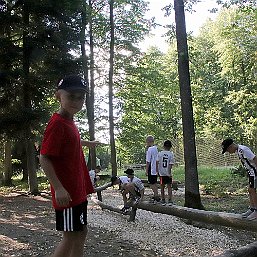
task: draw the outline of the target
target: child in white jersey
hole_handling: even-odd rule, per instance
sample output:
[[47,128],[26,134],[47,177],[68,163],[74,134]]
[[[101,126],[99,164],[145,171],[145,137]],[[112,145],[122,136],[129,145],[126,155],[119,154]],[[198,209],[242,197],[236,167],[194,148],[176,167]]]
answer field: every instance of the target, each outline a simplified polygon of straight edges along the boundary
[[229,139],[225,139],[222,143],[222,147],[223,149],[222,153],[228,152],[231,154],[236,152],[241,162],[247,171],[248,172],[249,184],[248,189],[250,201],[250,206],[249,210],[242,214],[242,217],[247,219],[248,220],[253,220],[257,219],[257,196],[256,192],[257,184],[257,158],[255,154],[248,147],[243,145],[235,144],[231,138],[227,138]]
[[129,168],[123,173],[126,173],[128,178],[130,179],[130,183],[127,184],[127,189],[129,192],[131,202],[132,201],[137,204],[138,203],[143,200],[144,194],[144,185],[142,181],[138,177],[134,176],[134,170],[130,168]]
[[168,202],[169,204],[173,204],[172,199],[172,167],[174,164],[174,155],[170,150],[172,146],[171,142],[170,140],[166,140],[163,146],[164,150],[158,153],[157,162],[156,161],[157,173],[160,177],[161,195],[161,203],[165,205],[165,185],[167,185],[168,193]]
[[154,137],[152,136],[148,136],[146,139],[146,144],[148,148],[146,154],[146,176],[148,177],[148,181],[149,185],[152,190],[154,195],[153,196],[151,202],[156,203],[154,202],[159,202],[160,200],[158,192],[157,178],[156,167],[156,162],[158,154],[158,150],[156,146],[154,144]]

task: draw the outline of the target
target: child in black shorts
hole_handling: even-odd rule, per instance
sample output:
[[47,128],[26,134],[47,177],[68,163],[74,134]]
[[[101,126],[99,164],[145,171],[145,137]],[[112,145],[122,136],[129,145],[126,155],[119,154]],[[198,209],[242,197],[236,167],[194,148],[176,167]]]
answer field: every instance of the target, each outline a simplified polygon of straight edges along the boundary
[[161,193],[161,203],[163,204],[167,203],[165,201],[165,185],[167,185],[168,191],[168,202],[169,204],[173,204],[172,199],[172,167],[174,164],[174,156],[172,152],[170,150],[172,146],[171,142],[170,140],[166,140],[163,146],[164,150],[158,153],[156,168],[157,166],[157,173],[160,177]]

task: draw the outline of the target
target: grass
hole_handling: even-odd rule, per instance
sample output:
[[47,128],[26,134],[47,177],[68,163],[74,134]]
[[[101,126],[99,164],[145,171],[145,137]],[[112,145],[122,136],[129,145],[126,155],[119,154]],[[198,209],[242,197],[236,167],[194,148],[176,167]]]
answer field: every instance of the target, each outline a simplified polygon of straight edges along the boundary
[[[199,185],[201,194],[201,200],[206,210],[233,212],[242,212],[247,208],[248,204],[247,184],[248,178],[235,174],[228,168],[207,167],[201,166],[198,170]],[[13,191],[28,191],[28,184],[21,181],[21,175],[13,176],[13,187],[0,187],[0,192],[5,193]],[[185,182],[184,167],[174,167],[173,174],[174,179],[180,182],[182,187]],[[38,175],[39,191],[44,191],[49,190],[49,183],[43,172],[39,172]],[[174,201],[179,205],[184,206],[184,196],[174,194]],[[136,170],[135,175],[142,179],[146,179],[145,170]],[[125,175],[123,170],[119,170],[117,175]],[[110,181],[107,179],[99,182],[101,185]],[[108,172],[104,173],[108,175]]]

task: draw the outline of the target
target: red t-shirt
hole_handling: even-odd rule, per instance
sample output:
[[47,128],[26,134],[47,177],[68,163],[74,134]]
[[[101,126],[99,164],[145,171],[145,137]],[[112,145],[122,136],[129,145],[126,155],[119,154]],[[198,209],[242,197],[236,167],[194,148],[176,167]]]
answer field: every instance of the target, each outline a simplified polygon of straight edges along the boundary
[[48,156],[52,163],[56,174],[61,183],[70,195],[72,200],[69,206],[63,207],[58,206],[55,199],[55,191],[51,185],[51,188],[53,208],[60,210],[75,206],[84,202],[87,198],[87,194],[94,192],[94,190],[89,175],[82,149],[80,135],[74,121],[63,118],[60,114],[55,113],[51,118],[46,128],[43,139],[40,154]]

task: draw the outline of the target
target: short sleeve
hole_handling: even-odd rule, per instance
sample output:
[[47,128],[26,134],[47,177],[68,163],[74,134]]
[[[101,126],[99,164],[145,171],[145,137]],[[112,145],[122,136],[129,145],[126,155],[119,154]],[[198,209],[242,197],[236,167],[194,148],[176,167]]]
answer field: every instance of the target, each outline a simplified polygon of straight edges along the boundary
[[56,156],[60,156],[61,152],[63,137],[63,129],[60,123],[58,122],[50,122],[47,127],[45,131],[40,153],[43,155]]
[[174,164],[175,162],[174,158],[174,154],[172,153],[171,152],[170,163],[168,164]]
[[245,158],[249,160],[253,160],[255,157],[255,155],[248,147],[244,149],[243,154],[244,158]]
[[149,162],[150,164],[151,160],[151,148],[148,148],[148,150],[146,154],[146,162]]

